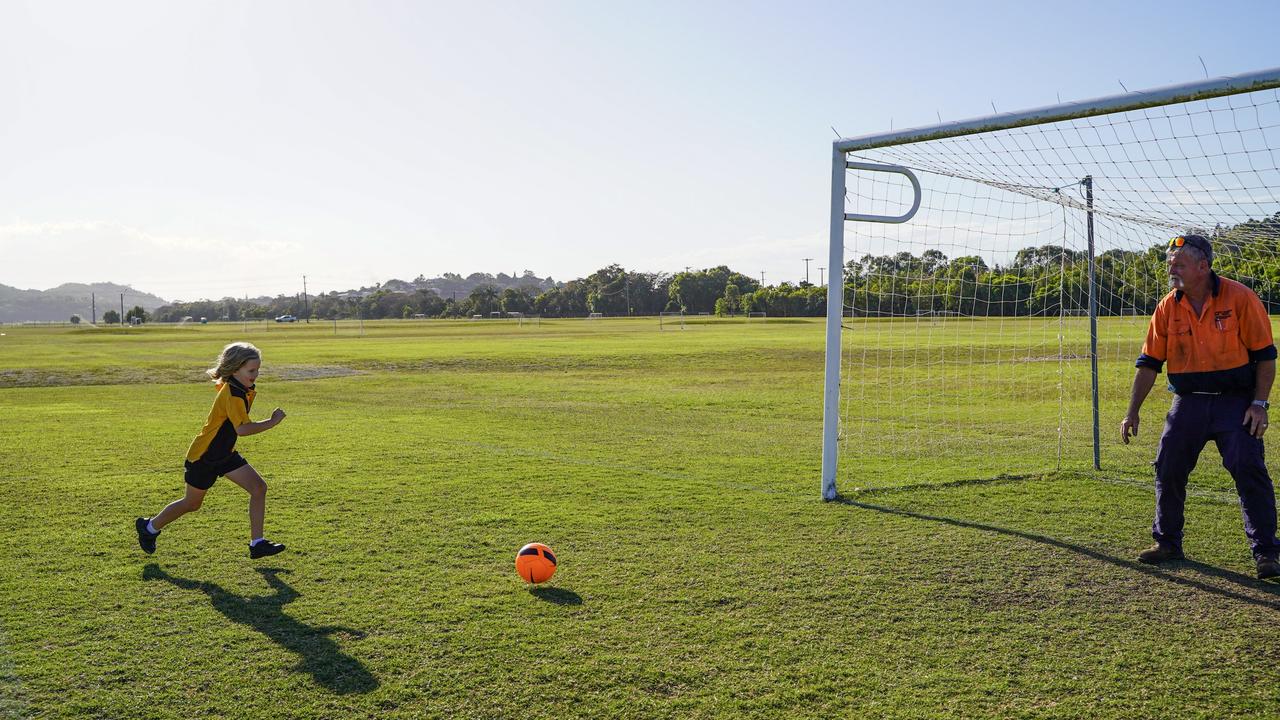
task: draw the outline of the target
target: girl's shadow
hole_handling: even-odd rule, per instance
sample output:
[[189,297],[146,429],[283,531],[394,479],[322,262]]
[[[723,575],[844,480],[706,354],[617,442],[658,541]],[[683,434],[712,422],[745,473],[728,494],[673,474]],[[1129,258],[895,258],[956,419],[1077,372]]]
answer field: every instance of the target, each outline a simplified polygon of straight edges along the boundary
[[379,687],[377,679],[357,660],[343,653],[331,635],[341,633],[358,638],[365,637],[363,632],[339,626],[314,627],[298,621],[283,612],[283,606],[297,598],[299,593],[278,577],[287,570],[272,568],[255,568],[276,592],[267,596],[241,597],[225,590],[215,583],[186,579],[170,575],[153,562],[144,567],[143,580],[163,580],[185,590],[198,590],[208,595],[214,609],[233,621],[253,628],[284,648],[299,655],[301,659],[296,669],[310,674],[318,684],[338,694],[367,693]]

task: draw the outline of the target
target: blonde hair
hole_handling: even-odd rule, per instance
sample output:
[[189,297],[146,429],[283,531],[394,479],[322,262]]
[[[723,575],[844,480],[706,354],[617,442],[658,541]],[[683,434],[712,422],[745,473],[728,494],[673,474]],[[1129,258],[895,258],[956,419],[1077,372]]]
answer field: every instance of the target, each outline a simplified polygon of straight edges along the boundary
[[215,362],[215,366],[205,371],[214,382],[220,382],[230,377],[244,365],[251,360],[261,360],[260,350],[255,346],[247,342],[237,342],[226,345]]

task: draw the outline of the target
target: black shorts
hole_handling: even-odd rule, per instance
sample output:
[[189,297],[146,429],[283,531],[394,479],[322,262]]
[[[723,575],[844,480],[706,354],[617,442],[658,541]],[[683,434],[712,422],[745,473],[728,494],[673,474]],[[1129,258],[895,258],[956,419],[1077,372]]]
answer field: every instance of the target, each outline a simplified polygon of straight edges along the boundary
[[210,461],[203,458],[194,462],[185,460],[185,483],[199,489],[206,490],[212,487],[218,477],[224,475],[248,464],[246,460],[237,452],[233,451],[230,455],[220,460]]

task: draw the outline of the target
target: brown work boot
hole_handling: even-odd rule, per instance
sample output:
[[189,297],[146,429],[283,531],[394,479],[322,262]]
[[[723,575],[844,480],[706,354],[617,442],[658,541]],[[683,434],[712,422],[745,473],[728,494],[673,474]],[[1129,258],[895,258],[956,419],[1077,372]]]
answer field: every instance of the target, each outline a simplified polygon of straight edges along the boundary
[[1268,579],[1280,577],[1280,562],[1272,558],[1258,558],[1256,562],[1258,579]]
[[1137,560],[1141,563],[1155,565],[1170,561],[1182,560],[1186,559],[1181,549],[1173,546],[1158,543],[1138,554]]

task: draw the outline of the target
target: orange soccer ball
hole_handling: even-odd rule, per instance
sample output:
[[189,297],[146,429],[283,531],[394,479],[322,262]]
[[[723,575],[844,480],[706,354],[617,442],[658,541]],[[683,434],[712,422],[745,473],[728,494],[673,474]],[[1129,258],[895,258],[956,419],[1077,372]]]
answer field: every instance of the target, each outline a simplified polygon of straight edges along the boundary
[[551,549],[547,545],[535,542],[527,544],[518,551],[515,562],[517,573],[528,583],[542,583],[548,581],[555,573],[557,566],[557,560]]

